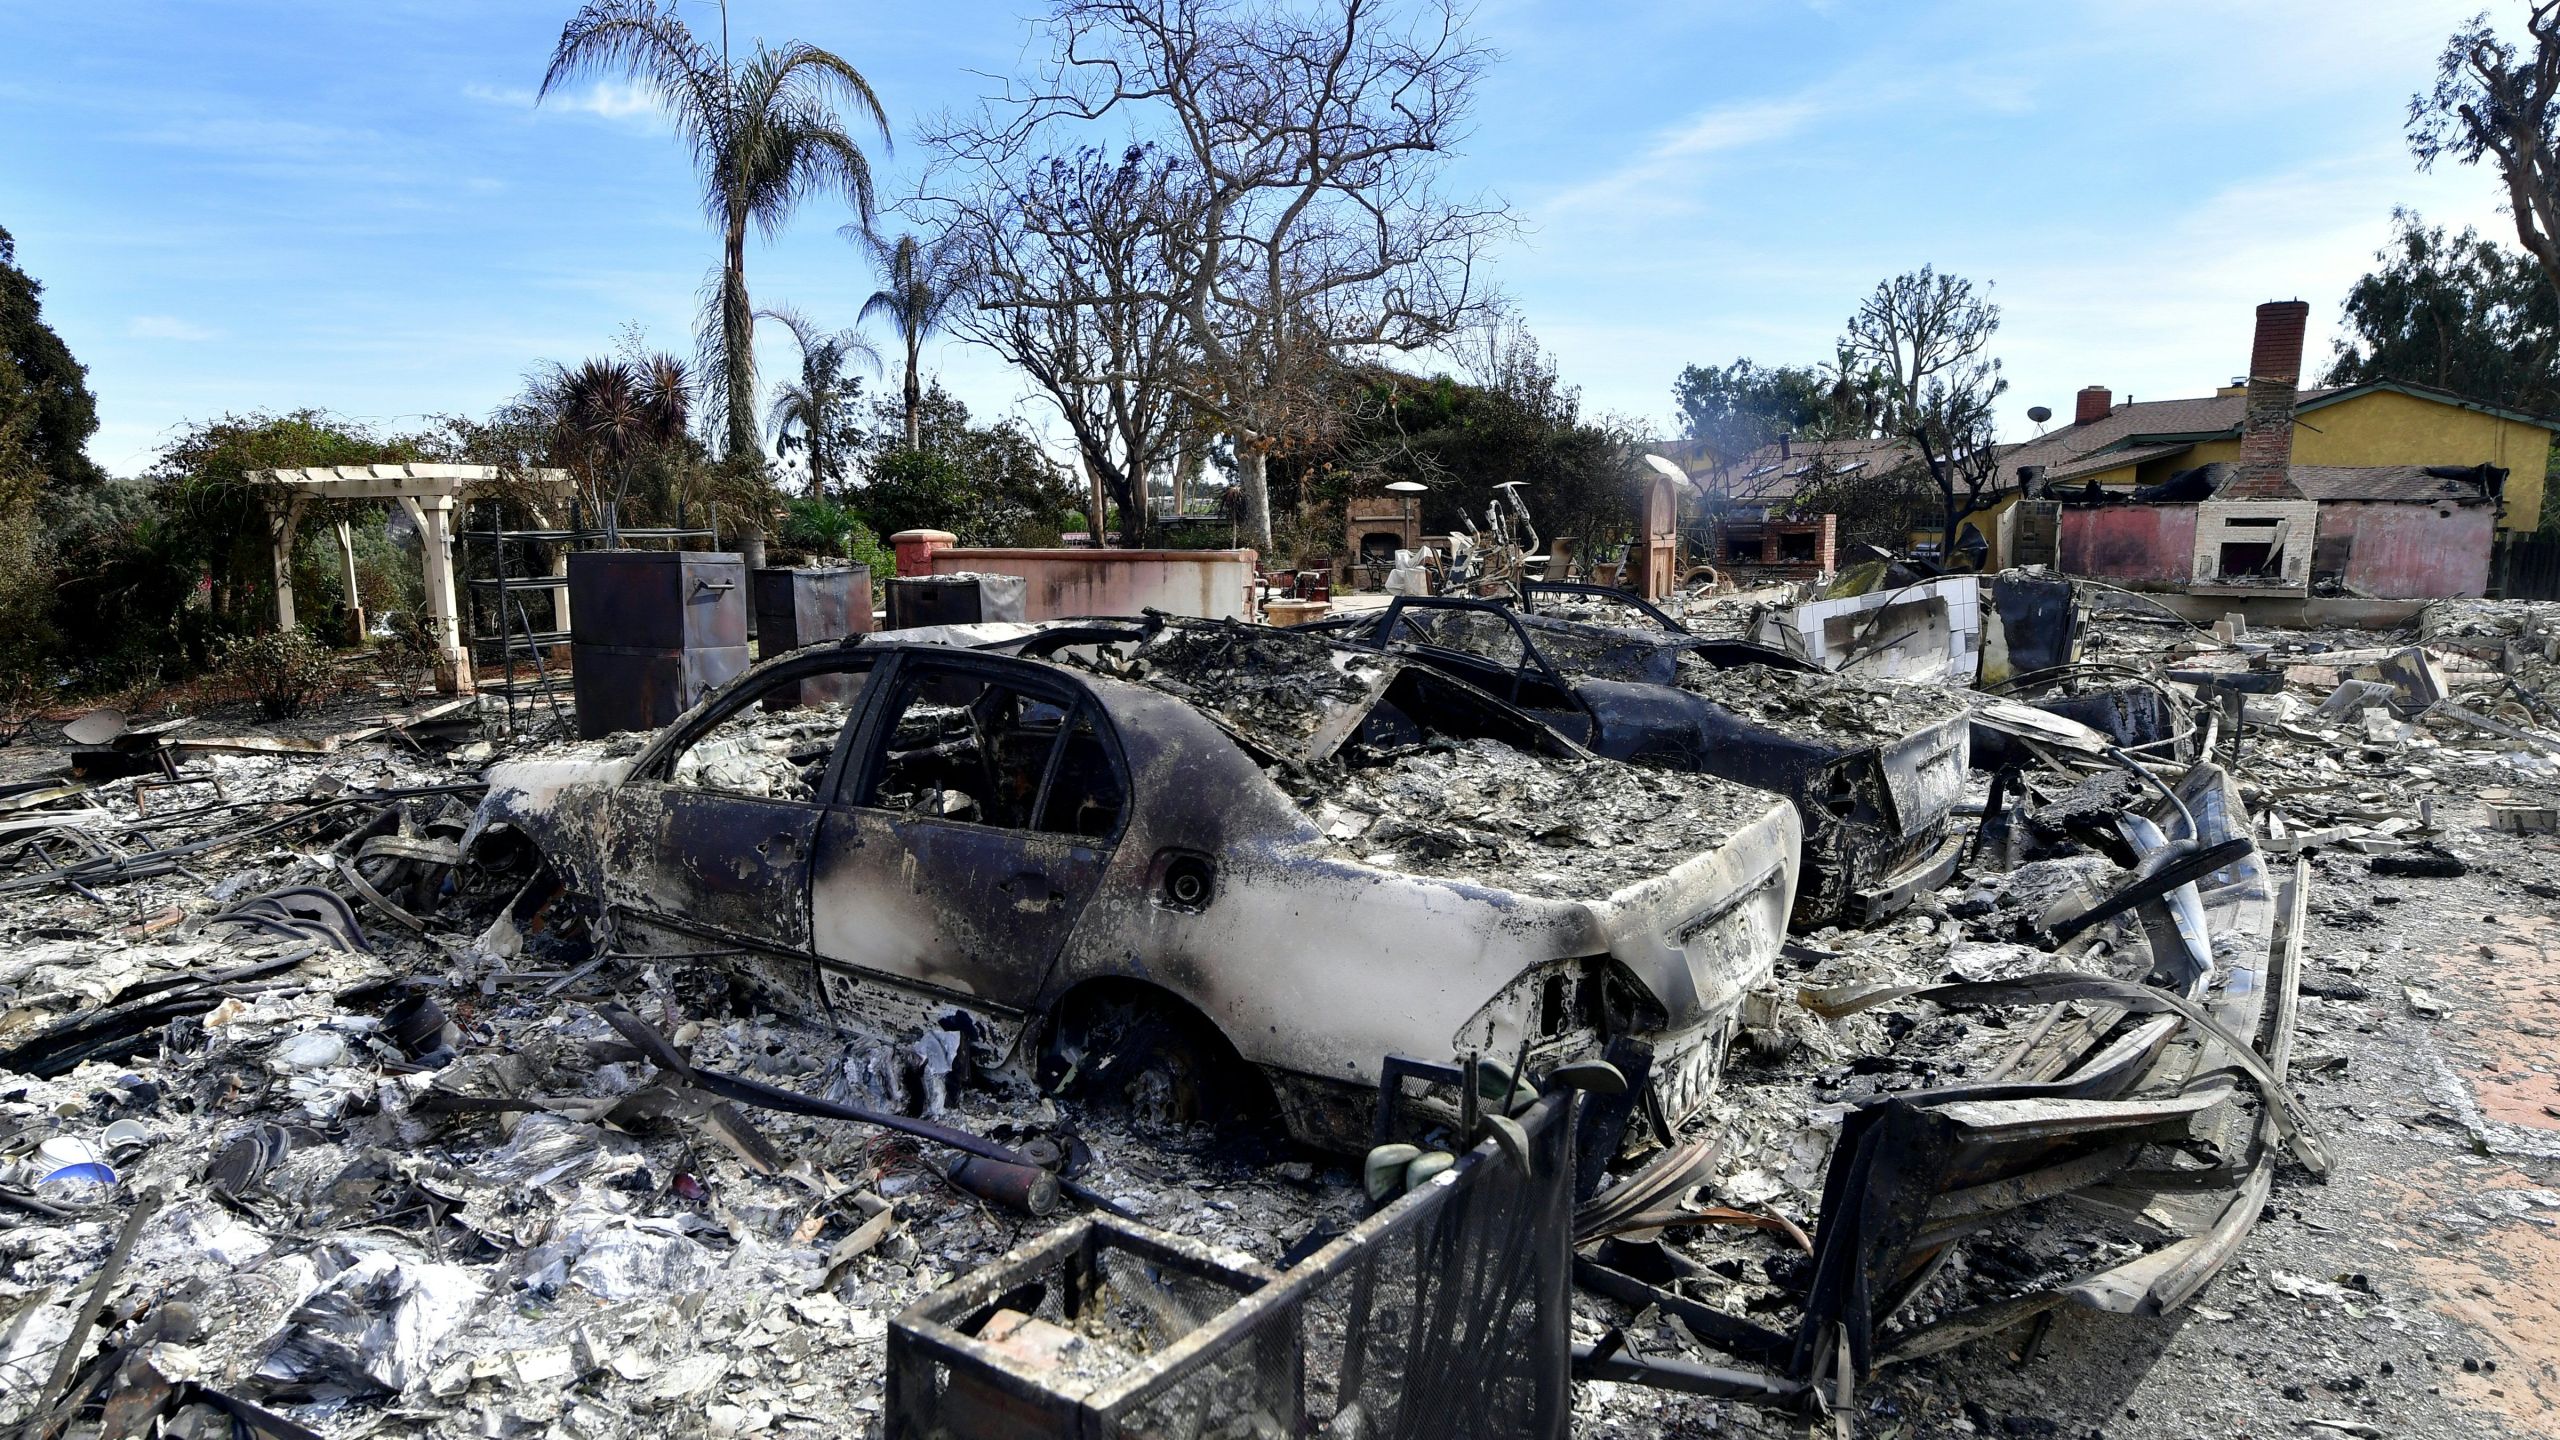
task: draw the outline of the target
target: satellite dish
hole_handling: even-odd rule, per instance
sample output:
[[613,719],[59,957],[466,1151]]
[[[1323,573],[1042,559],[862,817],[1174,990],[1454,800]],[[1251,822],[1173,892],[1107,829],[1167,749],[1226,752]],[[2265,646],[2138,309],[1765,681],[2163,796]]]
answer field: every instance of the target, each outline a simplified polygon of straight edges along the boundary
[[1678,481],[1687,481],[1689,477],[1678,465],[1658,455],[1647,454],[1642,457],[1648,466],[1665,477]]
[[1397,493],[1412,494],[1425,493],[1429,487],[1421,482],[1406,480],[1386,482],[1383,488],[1388,491]]
[[2049,407],[2039,405],[2032,407],[2027,411],[2027,415],[2031,422],[2041,425],[2051,419],[2053,412]]

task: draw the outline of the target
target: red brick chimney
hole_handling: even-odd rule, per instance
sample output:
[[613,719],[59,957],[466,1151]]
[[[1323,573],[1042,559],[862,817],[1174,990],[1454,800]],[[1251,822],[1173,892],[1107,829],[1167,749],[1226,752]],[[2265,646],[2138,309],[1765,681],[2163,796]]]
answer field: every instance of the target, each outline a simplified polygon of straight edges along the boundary
[[2078,392],[2074,422],[2075,426],[2084,426],[2108,418],[2112,408],[2112,393],[2106,386],[2091,385]]
[[2255,336],[2249,368],[2237,475],[2218,492],[2217,499],[2297,500],[2305,497],[2290,479],[2294,405],[2304,347],[2309,305],[2296,300],[2263,304],[2257,308]]

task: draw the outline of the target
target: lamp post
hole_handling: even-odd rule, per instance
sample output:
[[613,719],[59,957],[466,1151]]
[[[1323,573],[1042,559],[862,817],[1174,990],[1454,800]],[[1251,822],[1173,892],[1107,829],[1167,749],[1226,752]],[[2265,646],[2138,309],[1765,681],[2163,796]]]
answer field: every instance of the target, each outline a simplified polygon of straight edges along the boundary
[[1411,546],[1418,551],[1420,547],[1415,497],[1427,491],[1429,487],[1421,482],[1409,480],[1397,480],[1386,483],[1383,488],[1400,496],[1404,507],[1404,527]]

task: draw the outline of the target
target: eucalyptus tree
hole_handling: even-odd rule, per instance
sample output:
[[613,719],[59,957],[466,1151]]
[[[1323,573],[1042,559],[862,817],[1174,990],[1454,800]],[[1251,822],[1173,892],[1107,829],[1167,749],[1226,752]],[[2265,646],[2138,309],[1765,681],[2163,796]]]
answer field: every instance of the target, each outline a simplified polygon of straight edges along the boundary
[[899,338],[904,351],[903,395],[907,448],[920,446],[920,415],[923,391],[919,375],[923,342],[943,326],[962,289],[960,260],[953,247],[944,241],[920,242],[912,233],[886,238],[863,227],[847,226],[846,236],[867,249],[883,286],[869,297],[858,316],[863,322],[885,318]]
[[1880,405],[1881,432],[1911,441],[1941,504],[1946,554],[1953,555],[1961,520],[1999,487],[1999,465],[1993,405],[2009,386],[1990,347],[2000,322],[2000,309],[1970,279],[1925,266],[1881,282],[1852,314],[1838,348],[1844,375],[1854,370],[1871,377]]
[[848,372],[857,363],[878,374],[881,359],[876,349],[854,329],[828,331],[790,306],[761,310],[758,316],[778,322],[791,334],[800,355],[799,377],[778,384],[767,416],[779,455],[798,450],[806,457],[813,496],[823,497],[841,468],[838,437],[857,420],[856,406],[861,390],[860,376]]
[[745,277],[746,238],[751,227],[771,239],[805,200],[833,192],[848,198],[867,227],[875,213],[871,163],[844,123],[843,110],[877,128],[884,148],[890,140],[885,113],[870,85],[849,62],[829,51],[794,40],[769,49],[760,39],[749,56],[731,57],[724,9],[718,49],[697,38],[672,7],[652,0],[591,0],[564,26],[541,88],[542,95],[580,75],[620,76],[652,90],[674,128],[694,149],[706,212],[722,235],[723,249],[702,324],[706,396],[723,415],[726,445],[730,455],[761,455],[753,345],[755,317]]
[[2560,289],[2560,0],[2534,0],[2523,19],[2529,51],[2499,36],[2486,10],[2465,23],[2449,39],[2439,58],[2436,83],[2431,90],[2413,97],[2407,110],[2407,140],[2422,170],[2447,157],[2467,166],[2489,159],[2497,168],[2520,243],[2536,260],[2555,289]]

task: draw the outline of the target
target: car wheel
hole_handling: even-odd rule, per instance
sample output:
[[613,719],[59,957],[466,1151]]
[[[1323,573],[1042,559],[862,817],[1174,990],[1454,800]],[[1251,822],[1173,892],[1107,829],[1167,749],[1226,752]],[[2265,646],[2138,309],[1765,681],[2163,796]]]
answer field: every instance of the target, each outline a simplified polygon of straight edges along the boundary
[[1211,1026],[1169,1003],[1131,996],[1112,996],[1073,1006],[1050,1031],[1044,1046],[1042,1078],[1045,1086],[1068,1098],[1122,1110],[1142,1126],[1161,1128],[1197,1124],[1209,1115],[1236,1111],[1239,1091],[1251,1087],[1254,1080]]

